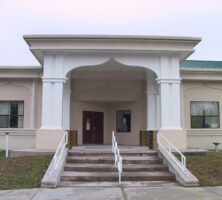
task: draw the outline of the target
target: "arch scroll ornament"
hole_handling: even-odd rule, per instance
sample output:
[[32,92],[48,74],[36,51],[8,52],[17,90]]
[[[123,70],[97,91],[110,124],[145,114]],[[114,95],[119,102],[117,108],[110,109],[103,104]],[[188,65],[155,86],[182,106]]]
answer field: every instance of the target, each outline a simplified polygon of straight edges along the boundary
[[79,55],[69,56],[65,57],[64,68],[64,75],[67,76],[72,70],[83,67],[90,66],[100,66],[109,62],[112,61],[116,62],[118,64],[128,67],[139,67],[153,71],[157,76],[158,77],[159,77],[160,71],[159,61],[157,57],[142,56],[128,55],[105,55],[99,54],[101,55]]

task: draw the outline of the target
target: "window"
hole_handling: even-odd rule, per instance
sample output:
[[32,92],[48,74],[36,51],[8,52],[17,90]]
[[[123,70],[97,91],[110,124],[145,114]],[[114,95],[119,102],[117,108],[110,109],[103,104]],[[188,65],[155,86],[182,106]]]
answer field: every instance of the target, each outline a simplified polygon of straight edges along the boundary
[[193,101],[195,102],[191,102],[191,128],[220,128],[219,111],[219,102],[207,102]]
[[0,101],[0,128],[23,128],[24,108],[24,102],[22,101]]
[[127,111],[117,111],[117,132],[130,132],[131,130],[131,111],[129,110],[125,110]]

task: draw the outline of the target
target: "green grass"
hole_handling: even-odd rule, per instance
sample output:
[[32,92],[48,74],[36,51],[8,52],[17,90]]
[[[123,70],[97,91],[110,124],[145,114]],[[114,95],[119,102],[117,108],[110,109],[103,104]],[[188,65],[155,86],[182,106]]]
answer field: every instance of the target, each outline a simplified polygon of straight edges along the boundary
[[[5,157],[5,150],[1,150],[0,153],[0,158]],[[10,155],[10,150],[9,152],[9,157]]]
[[200,186],[217,186],[222,185],[222,152],[213,152],[206,155],[188,155],[186,156],[187,162],[187,168],[198,178],[200,182]]
[[[29,188],[33,188],[40,187],[41,180],[47,168],[50,163],[52,156],[30,156],[14,158],[2,158],[4,157],[4,153],[0,152],[0,189],[14,189]],[[3,157],[1,156],[3,153]]]

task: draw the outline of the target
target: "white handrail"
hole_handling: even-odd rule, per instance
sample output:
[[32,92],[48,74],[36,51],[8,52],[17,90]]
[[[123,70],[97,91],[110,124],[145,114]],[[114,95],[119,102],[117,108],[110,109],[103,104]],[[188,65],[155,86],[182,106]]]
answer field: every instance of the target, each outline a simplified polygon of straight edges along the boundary
[[122,157],[120,156],[120,152],[118,146],[114,132],[113,130],[112,133],[112,151],[114,154],[115,162],[114,160],[115,167],[116,165],[119,173],[119,184],[121,184],[121,180],[122,166]]
[[[158,147],[160,150],[160,148],[164,150],[172,159],[184,173],[188,176],[190,174],[188,169],[186,167],[186,158],[182,153],[182,152],[177,149],[167,138],[160,133],[158,133],[157,136]],[[177,152],[181,157],[181,162],[172,152],[172,151]],[[166,143],[166,145],[162,144],[161,140],[164,140]]]
[[61,140],[59,144],[52,160],[53,167],[51,167],[55,170],[57,169],[59,162],[65,149],[68,142],[68,132],[66,131]]

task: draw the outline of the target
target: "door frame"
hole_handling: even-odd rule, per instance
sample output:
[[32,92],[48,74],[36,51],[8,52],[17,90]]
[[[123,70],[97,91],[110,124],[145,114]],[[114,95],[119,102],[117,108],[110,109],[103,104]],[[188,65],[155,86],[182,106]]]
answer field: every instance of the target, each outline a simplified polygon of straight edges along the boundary
[[[82,113],[82,144],[87,145],[95,144],[96,145],[104,144],[104,112],[98,111],[83,110]],[[95,143],[91,143],[85,142],[84,135],[85,137],[85,126],[86,126],[84,116],[86,119],[85,114],[86,113],[88,112],[89,113],[98,113],[102,114],[102,127],[101,132],[102,132],[100,137],[102,137],[101,141],[99,140],[97,144],[97,142]]]

